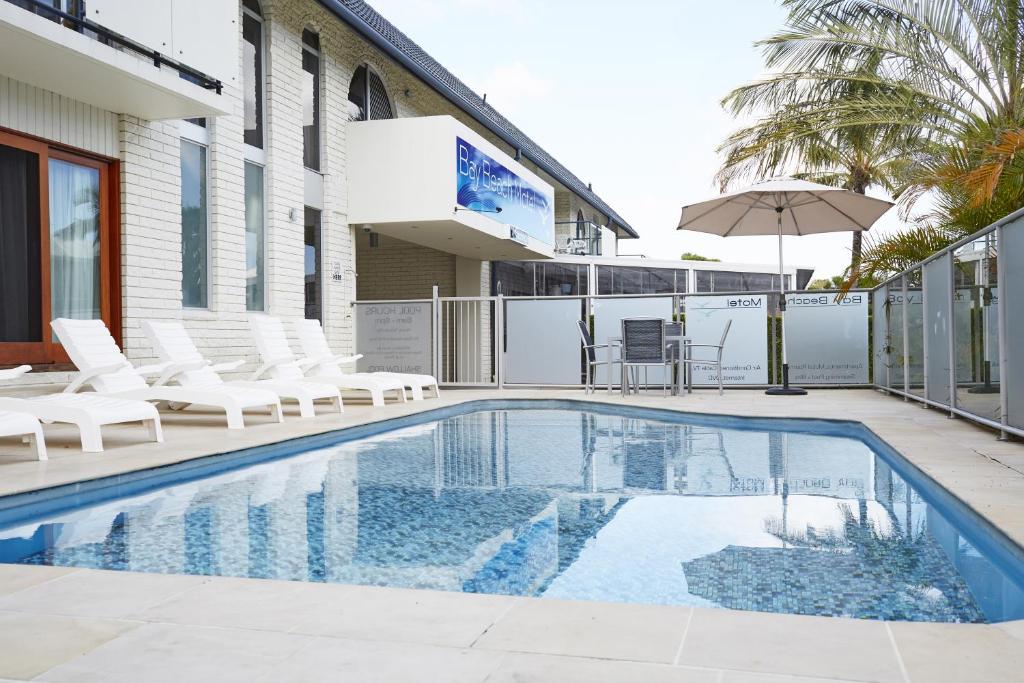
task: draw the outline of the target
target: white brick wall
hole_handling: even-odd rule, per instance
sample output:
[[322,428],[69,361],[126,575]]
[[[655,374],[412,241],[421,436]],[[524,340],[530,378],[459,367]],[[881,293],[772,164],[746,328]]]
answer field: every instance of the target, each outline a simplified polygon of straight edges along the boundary
[[[266,52],[266,311],[290,320],[304,316],[303,247],[304,170],[302,165],[301,68],[301,32],[306,26],[319,33],[321,44],[321,169],[324,180],[322,262],[325,327],[334,348],[343,353],[354,349],[351,301],[356,298],[428,298],[432,284],[439,284],[443,295],[455,294],[455,256],[381,236],[381,249],[367,249],[366,235],[347,223],[346,132],[351,110],[347,97],[352,74],[362,63],[370,63],[387,86],[397,116],[452,115],[512,156],[515,151],[310,0],[264,0]],[[203,354],[214,360],[256,357],[249,335],[245,302],[245,258],[244,147],[242,141],[242,105],[239,89],[225,86],[223,97],[232,114],[208,121],[210,297],[208,310],[181,309],[180,150],[178,122],[150,122],[97,110],[0,78],[0,125],[120,157],[122,305],[125,352],[136,362],[152,360],[153,353],[139,326],[144,319],[183,319]],[[581,201],[528,161],[525,165],[556,187],[556,220],[571,220]],[[480,276],[480,294],[489,294],[489,269],[485,263]],[[602,222],[590,206],[584,208],[589,217]],[[240,35],[224,37],[239,42],[239,61],[242,51]],[[339,280],[331,278],[337,262]],[[72,129],[78,137],[65,139]]]

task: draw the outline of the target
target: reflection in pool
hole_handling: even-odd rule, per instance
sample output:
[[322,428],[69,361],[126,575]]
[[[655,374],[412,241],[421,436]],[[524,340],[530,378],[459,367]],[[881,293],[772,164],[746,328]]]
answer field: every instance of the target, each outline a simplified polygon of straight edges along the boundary
[[749,428],[736,420],[666,421],[568,409],[516,409],[470,412],[63,513],[0,531],[0,561],[154,572],[204,574],[381,585],[592,600],[694,605],[778,612],[925,621],[997,621],[1024,617],[1020,571],[979,554],[950,515],[929,504],[878,454],[858,438]]

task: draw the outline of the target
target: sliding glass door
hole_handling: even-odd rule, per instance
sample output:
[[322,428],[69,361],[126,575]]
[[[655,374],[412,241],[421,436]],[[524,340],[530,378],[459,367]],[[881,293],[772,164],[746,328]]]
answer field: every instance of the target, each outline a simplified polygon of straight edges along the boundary
[[0,308],[0,363],[50,363],[67,361],[48,325],[53,318],[104,319],[117,335],[113,317],[116,313],[112,300],[116,271],[116,247],[111,231],[110,169],[108,162],[74,154],[41,142],[0,131]]

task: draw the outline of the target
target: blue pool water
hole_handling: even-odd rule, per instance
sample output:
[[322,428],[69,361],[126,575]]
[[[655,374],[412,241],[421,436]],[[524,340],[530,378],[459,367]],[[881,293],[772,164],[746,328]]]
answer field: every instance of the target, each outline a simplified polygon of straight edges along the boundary
[[893,620],[982,622],[1024,618],[1022,552],[863,428],[847,423],[752,420],[550,402],[493,402],[237,453],[76,487],[0,499],[0,561],[168,573],[205,574],[393,586],[576,599],[686,605]]

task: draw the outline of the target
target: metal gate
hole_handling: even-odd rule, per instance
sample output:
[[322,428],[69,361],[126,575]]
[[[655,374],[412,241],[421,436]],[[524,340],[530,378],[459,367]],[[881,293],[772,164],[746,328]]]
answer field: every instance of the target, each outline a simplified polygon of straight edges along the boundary
[[437,376],[440,383],[451,386],[498,387],[501,382],[501,344],[503,324],[503,307],[500,296],[488,297],[437,297],[436,318],[434,326]]

